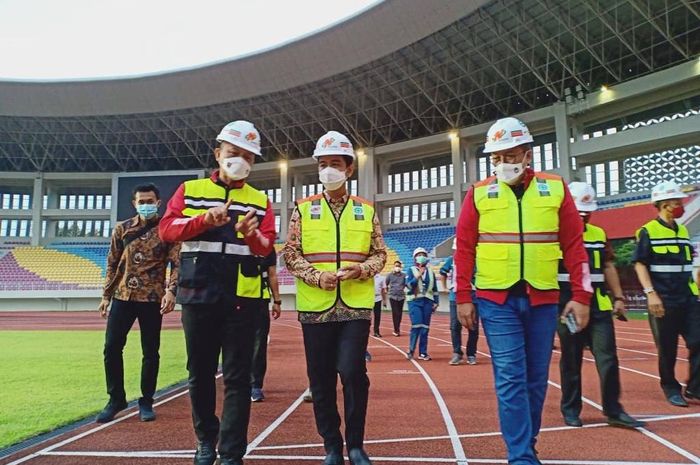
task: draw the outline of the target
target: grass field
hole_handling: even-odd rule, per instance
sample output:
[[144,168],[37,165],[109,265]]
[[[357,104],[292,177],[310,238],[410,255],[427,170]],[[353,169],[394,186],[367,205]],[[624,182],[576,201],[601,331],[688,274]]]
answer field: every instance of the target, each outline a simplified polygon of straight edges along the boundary
[[[75,421],[98,412],[107,402],[102,355],[104,340],[104,331],[0,331],[0,438],[0,449],[19,441]],[[158,389],[164,388],[187,378],[184,337],[181,330],[163,330],[160,353],[161,359]],[[125,387],[129,400],[140,397],[140,374],[141,358],[139,332],[131,331],[124,353],[125,369]]]

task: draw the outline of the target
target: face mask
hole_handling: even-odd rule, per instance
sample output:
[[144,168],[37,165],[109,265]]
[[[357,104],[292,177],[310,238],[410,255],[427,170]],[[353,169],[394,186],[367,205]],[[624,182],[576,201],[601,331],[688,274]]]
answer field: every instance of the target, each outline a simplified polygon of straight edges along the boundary
[[247,178],[251,170],[251,167],[245,159],[241,157],[232,157],[221,160],[220,164],[221,168],[231,180],[239,180]]
[[396,273],[400,273],[401,271],[401,267],[396,266],[395,268],[394,266],[394,272]]
[[138,214],[143,217],[148,219],[154,217],[158,212],[158,206],[154,204],[139,204],[136,208]]
[[428,257],[424,256],[419,256],[416,258],[416,262],[420,265],[425,265],[428,261]]
[[345,172],[336,169],[331,167],[327,167],[319,171],[319,179],[320,181],[328,191],[334,191],[340,188],[345,182],[347,178]]
[[523,163],[510,164],[508,163],[501,163],[495,167],[495,173],[498,180],[510,185],[515,185],[524,171]]
[[682,206],[677,206],[672,209],[672,214],[673,218],[677,219],[683,216],[685,212],[684,207]]

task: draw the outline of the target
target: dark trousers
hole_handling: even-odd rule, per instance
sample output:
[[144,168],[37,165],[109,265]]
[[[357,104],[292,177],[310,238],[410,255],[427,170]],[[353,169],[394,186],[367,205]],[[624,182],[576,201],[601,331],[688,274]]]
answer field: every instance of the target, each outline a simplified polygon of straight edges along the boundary
[[255,316],[255,328],[252,361],[250,383],[252,388],[258,388],[262,389],[267,367],[267,355],[268,337],[270,329],[269,301],[263,301],[260,309]]
[[[453,352],[461,356],[465,353],[461,350],[462,340],[462,329],[463,327],[457,316],[457,306],[456,301],[450,301],[450,324],[451,340],[453,348]],[[477,310],[476,319],[476,323],[473,330],[468,330],[468,337],[466,347],[465,346],[467,356],[475,356],[477,351],[477,346],[479,335],[479,323],[478,312]]]
[[594,301],[591,306],[591,316],[588,326],[578,333],[572,335],[566,326],[559,321],[557,329],[561,343],[560,374],[561,378],[562,394],[560,406],[561,412],[564,416],[579,417],[582,407],[581,373],[584,347],[588,344],[594,357],[600,381],[600,387],[604,414],[614,418],[624,411],[619,401],[620,395],[620,385],[619,364],[616,352],[616,345],[614,327],[611,311],[600,311]]
[[380,334],[381,315],[382,309],[382,301],[374,302],[373,313],[374,318],[373,327],[373,333],[375,336]]
[[658,367],[661,380],[660,383],[666,397],[681,393],[681,386],[675,377],[675,369],[678,339],[679,335],[683,337],[689,350],[689,376],[687,382],[687,389],[695,394],[700,393],[700,303],[694,300],[689,300],[687,306],[679,307],[665,307],[665,314],[661,319],[649,314],[648,318],[657,349],[658,355]]
[[159,367],[159,352],[162,317],[160,313],[160,302],[133,302],[114,299],[111,305],[106,328],[104,352],[104,361],[107,390],[111,402],[116,403],[127,402],[124,387],[123,349],[126,343],[128,334],[135,320],[139,320],[142,353],[141,388],[142,397],[138,400],[140,404],[151,405],[153,401],[153,396],[155,392]]
[[394,332],[399,333],[400,331],[400,327],[403,314],[403,310],[405,299],[397,300],[390,298],[390,304],[392,312],[392,318],[393,322]]
[[[182,319],[188,358],[187,362],[189,391],[192,408],[192,418],[196,435],[199,441],[214,443],[219,439],[219,451],[222,456],[240,460],[245,453],[247,445],[247,434],[250,412],[250,371],[253,349],[255,314],[260,311],[259,304],[241,304],[235,307],[227,305],[183,305]],[[220,353],[222,357],[222,367],[224,387],[224,397],[222,415],[220,423],[215,413],[216,403],[216,391],[215,378],[218,368]]]
[[363,447],[369,388],[370,383],[367,374],[365,358],[369,334],[370,320],[350,320],[352,321],[302,324],[308,374],[317,429],[324,441],[324,447],[327,452],[343,450],[343,438],[340,432],[340,418],[337,406],[336,383],[339,374],[343,388],[345,425],[345,438],[348,449]]

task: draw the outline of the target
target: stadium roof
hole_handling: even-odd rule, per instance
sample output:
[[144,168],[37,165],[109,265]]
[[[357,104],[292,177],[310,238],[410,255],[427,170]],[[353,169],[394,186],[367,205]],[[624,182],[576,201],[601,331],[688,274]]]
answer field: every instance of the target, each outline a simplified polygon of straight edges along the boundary
[[389,0],[335,27],[278,48],[241,59],[192,70],[131,79],[39,83],[35,82],[0,82],[0,171],[132,171],[210,167],[215,134],[226,122],[240,118],[252,120],[261,131],[266,159],[307,157],[317,137],[331,129],[344,131],[360,146],[375,146],[426,136],[549,105],[579,87],[584,93],[648,74],[695,58],[700,52],[700,7],[690,0],[454,0],[436,3],[419,0]]

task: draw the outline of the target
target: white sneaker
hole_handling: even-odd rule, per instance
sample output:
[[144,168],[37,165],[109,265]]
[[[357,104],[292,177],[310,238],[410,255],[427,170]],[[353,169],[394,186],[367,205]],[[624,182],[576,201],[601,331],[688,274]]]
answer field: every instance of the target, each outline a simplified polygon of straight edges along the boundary
[[471,365],[475,365],[477,364],[476,357],[477,356],[467,356],[467,364]]

